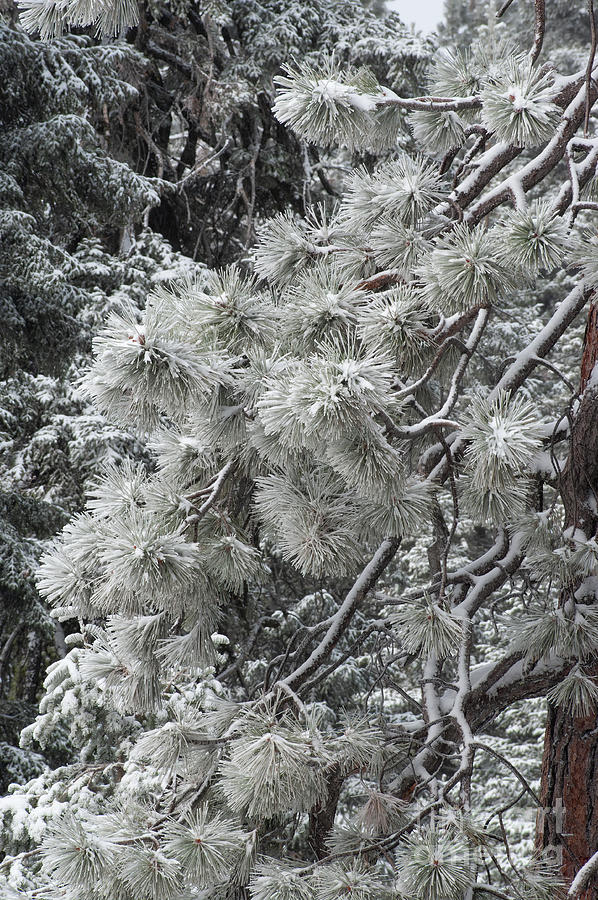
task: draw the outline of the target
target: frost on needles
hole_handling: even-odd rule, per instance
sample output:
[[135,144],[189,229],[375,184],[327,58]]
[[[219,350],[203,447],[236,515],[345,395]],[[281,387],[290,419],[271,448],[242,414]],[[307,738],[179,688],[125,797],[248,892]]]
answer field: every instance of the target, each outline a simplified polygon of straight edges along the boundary
[[[496,50],[439,56],[426,98],[401,98],[364,71],[346,71],[335,59],[320,70],[298,63],[279,78],[275,114],[304,140],[377,151],[381,161],[353,173],[335,210],[284,213],[265,223],[251,263],[151,292],[144,313],[112,314],[95,341],[95,358],[82,386],[104,416],[148,440],[153,466],[110,466],[90,493],[87,510],[69,523],[41,564],[37,584],[60,620],[78,622],[67,658],[50,670],[40,716],[22,740],[44,744],[60,718],[81,754],[70,768],[45,774],[2,802],[3,824],[16,853],[0,864],[4,883],[33,896],[88,900],[173,900],[250,897],[254,900],[336,900],[349,894],[364,900],[462,900],[480,894],[536,900],[557,895],[560,876],[545,859],[514,865],[477,785],[479,759],[493,752],[506,771],[514,767],[488,744],[485,725],[520,700],[543,695],[582,712],[596,705],[597,688],[587,666],[598,648],[595,539],[579,529],[565,530],[556,472],[565,454],[560,371],[546,357],[571,325],[595,285],[594,249],[578,226],[580,192],[592,186],[598,144],[588,136],[579,155],[569,154],[569,181],[557,168],[583,126],[589,98],[584,73],[561,78],[497,44]],[[585,274],[540,321],[527,347],[513,328],[505,328],[506,351],[497,358],[492,328],[509,314],[514,293],[568,264],[571,250]],[[409,155],[396,141],[406,112],[418,152]],[[486,530],[481,553],[469,552],[464,538],[476,525]],[[537,371],[555,381],[549,396],[537,390]]]

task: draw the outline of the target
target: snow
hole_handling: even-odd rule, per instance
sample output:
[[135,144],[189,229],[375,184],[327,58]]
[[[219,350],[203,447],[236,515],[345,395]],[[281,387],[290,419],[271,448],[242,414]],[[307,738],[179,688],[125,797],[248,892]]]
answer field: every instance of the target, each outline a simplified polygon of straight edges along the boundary
[[14,813],[20,810],[28,810],[30,805],[27,796],[20,794],[10,794],[0,798],[0,811],[9,811]]
[[336,104],[348,105],[362,112],[369,112],[376,108],[376,99],[370,95],[366,94],[360,93],[337,81],[330,79],[321,79],[317,81],[313,91],[314,97],[319,99],[323,102],[332,106]]
[[570,886],[567,896],[571,898],[578,897],[582,890],[590,881],[598,871],[598,852],[595,852],[582,866],[577,873]]

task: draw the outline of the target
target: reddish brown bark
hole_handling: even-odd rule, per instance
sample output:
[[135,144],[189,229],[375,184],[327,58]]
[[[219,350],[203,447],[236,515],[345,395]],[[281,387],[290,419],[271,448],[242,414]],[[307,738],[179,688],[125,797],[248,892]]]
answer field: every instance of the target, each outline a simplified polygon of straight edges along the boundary
[[598,359],[598,306],[594,300],[590,305],[584,340],[584,346],[581,366],[580,385],[580,390],[584,392],[594,367]]
[[[543,808],[538,818],[537,845],[540,850],[554,849],[561,863],[563,875],[568,885],[579,869],[598,849],[598,710],[586,717],[574,717],[562,708],[549,707],[545,739],[540,796]],[[588,537],[595,536],[598,530],[598,392],[598,385],[589,381],[598,359],[598,306],[592,301],[589,312],[582,354],[580,387],[581,401],[572,429],[569,457],[563,474],[561,489],[566,515],[566,525],[582,529]],[[579,896],[580,900],[598,900],[598,880],[594,880]],[[594,660],[591,673],[598,677],[598,660]]]
[[[542,777],[541,800],[543,809],[538,818],[538,842],[541,849],[550,853],[553,849],[561,863],[561,871],[568,885],[579,869],[598,848],[598,732],[595,714],[584,718],[568,716],[559,709],[550,706],[545,737]],[[580,896],[580,900],[598,900],[598,884],[593,883]]]
[[387,288],[395,284],[404,282],[404,279],[396,273],[392,272],[384,272],[359,282],[356,286],[356,290],[366,290],[373,291],[384,288]]

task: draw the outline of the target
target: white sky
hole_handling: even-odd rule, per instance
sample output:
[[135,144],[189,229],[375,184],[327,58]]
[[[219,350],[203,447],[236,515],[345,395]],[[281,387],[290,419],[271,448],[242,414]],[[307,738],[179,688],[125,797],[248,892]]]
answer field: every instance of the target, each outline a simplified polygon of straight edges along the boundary
[[414,23],[417,29],[427,32],[431,31],[438,23],[442,17],[444,8],[444,0],[387,0],[387,7],[398,12],[405,23],[408,26]]

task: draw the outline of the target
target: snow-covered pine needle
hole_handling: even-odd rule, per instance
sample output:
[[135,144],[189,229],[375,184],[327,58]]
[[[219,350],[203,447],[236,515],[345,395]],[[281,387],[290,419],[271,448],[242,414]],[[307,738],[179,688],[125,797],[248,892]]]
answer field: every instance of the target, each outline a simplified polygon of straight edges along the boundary
[[290,126],[301,138],[324,146],[336,143],[351,148],[368,146],[377,103],[389,94],[381,89],[372,73],[368,69],[349,70],[345,67],[341,69],[333,59],[329,59],[322,67],[316,69],[308,62],[295,66],[285,66],[286,75],[274,77],[278,92],[273,109],[278,120]]
[[378,751],[383,740],[383,735],[381,731],[364,717],[354,717],[345,722],[341,732],[337,734],[329,745],[329,749],[334,753],[335,760],[340,767],[341,772],[348,774],[354,769],[366,769],[370,766]]
[[523,540],[528,552],[547,549],[562,543],[563,536],[560,511],[552,507],[540,512],[532,510],[527,511],[524,516],[513,523],[512,529],[513,533],[517,533]]
[[407,896],[416,900],[460,900],[471,884],[474,877],[471,856],[471,848],[451,830],[440,831],[433,828],[421,828],[403,840],[396,852],[399,889]]
[[207,440],[205,435],[192,432],[187,424],[182,430],[174,429],[160,429],[155,432],[150,443],[150,448],[157,454],[157,463],[163,478],[185,487],[207,478],[215,471],[215,456],[214,449]]
[[196,284],[190,286],[181,305],[181,315],[184,319],[184,325],[190,339],[205,342],[210,335],[217,346],[236,356],[255,346],[260,347],[270,343],[276,328],[276,311],[267,297],[259,292],[255,277],[245,277],[238,267],[233,265],[226,269],[210,273],[200,285]]
[[179,416],[185,411],[190,396],[207,397],[219,386],[231,382],[230,365],[216,354],[201,358],[188,343],[163,334],[155,310],[148,306],[143,324],[138,323],[133,314],[124,317],[112,312],[103,331],[94,340],[95,362],[83,381],[84,390],[93,399],[104,414],[129,428],[151,430],[158,425],[163,412]]
[[161,699],[157,665],[139,661],[132,656],[116,655],[115,648],[106,634],[98,636],[93,647],[79,654],[79,669],[82,679],[90,681],[101,681],[109,693],[112,703],[117,710],[123,713],[153,712],[160,704]]
[[413,227],[433,208],[442,196],[442,182],[436,167],[421,157],[413,158],[404,153],[398,159],[383,163],[371,173],[364,169],[359,169],[353,177],[341,208],[341,221],[360,231],[368,231],[382,216],[389,216],[394,221]]
[[417,653],[426,657],[433,653],[442,659],[452,656],[456,653],[462,638],[462,626],[460,620],[425,596],[421,601],[411,600],[393,608],[387,617],[397,631],[404,649],[409,653]]
[[175,773],[192,777],[206,768],[206,758],[217,744],[210,744],[210,738],[206,734],[205,727],[200,714],[192,710],[186,710],[161,726],[147,731],[138,739],[132,752],[132,759],[138,762],[144,762],[161,773],[161,778]]
[[119,615],[109,616],[105,627],[116,655],[126,654],[151,665],[156,652],[157,645],[166,633],[167,623],[166,615],[162,612],[152,615],[140,615],[130,619]]
[[391,794],[372,789],[368,791],[365,804],[361,807],[357,815],[357,821],[377,834],[383,834],[395,831],[404,823],[408,808],[408,803]]
[[40,37],[43,41],[63,35],[67,22],[64,12],[64,4],[59,0],[19,0],[19,20],[22,27],[31,34],[39,33]]
[[284,558],[288,559],[303,573],[320,577],[325,574],[343,575],[354,571],[361,558],[358,542],[351,526],[359,511],[350,494],[341,490],[329,473],[316,471],[299,473],[293,480],[283,476],[271,475],[259,479],[255,500],[256,509],[260,518],[277,536],[279,546]]
[[[390,355],[381,350],[376,353],[340,342],[327,342],[319,345],[317,352],[307,358],[306,362],[297,372],[291,400],[302,422],[307,435],[313,434],[333,440],[343,437],[354,429],[367,426],[372,413],[382,410],[391,415],[395,406],[393,402],[392,386],[394,369]],[[266,407],[265,398],[258,406]]]
[[45,835],[43,843],[43,859],[44,867],[52,876],[56,883],[71,887],[77,886],[81,891],[88,891],[104,879],[114,865],[117,848],[112,841],[100,835],[94,825],[92,815],[88,819],[76,817],[72,812],[67,812],[64,816],[55,819]]
[[563,708],[572,716],[588,716],[594,713],[598,706],[598,684],[595,679],[584,672],[579,665],[575,665],[565,677],[547,693],[547,699],[554,704]]
[[429,75],[429,79],[432,92],[437,96],[456,97],[476,96],[479,92],[481,81],[479,70],[473,55],[469,50],[464,50],[448,48],[441,48],[435,54]]
[[300,362],[296,361],[284,376],[273,379],[270,387],[257,403],[259,417],[267,434],[278,433],[281,441],[292,449],[313,445],[323,438],[332,441],[338,440],[358,429],[368,428],[373,413],[383,411],[389,416],[400,408],[392,398],[393,366],[391,357],[383,351],[375,353],[351,343],[328,341],[319,345],[316,352]]
[[527,273],[535,274],[540,270],[550,270],[561,264],[566,253],[570,251],[572,242],[566,221],[555,214],[551,204],[547,201],[534,202],[527,210],[516,210],[511,212],[496,232],[503,249],[506,261]]
[[403,537],[417,533],[429,513],[430,500],[431,496],[429,484],[424,480],[414,476],[406,479],[399,479],[389,483],[378,498],[372,497],[361,502],[361,516],[359,520],[363,532],[378,539],[389,535],[399,537]]
[[219,786],[232,810],[253,819],[273,818],[293,811],[306,812],[324,795],[325,783],[323,761],[316,752],[310,736],[296,725],[292,727],[264,719],[254,718],[247,728],[243,730],[231,744],[229,758],[221,764]]
[[360,496],[366,498],[372,494],[381,498],[389,497],[405,473],[405,465],[401,451],[389,444],[382,432],[381,428],[370,427],[329,444],[326,454],[328,463],[344,480],[348,489],[352,488]]
[[257,865],[250,879],[249,888],[252,900],[315,900],[315,888],[313,882],[308,873],[302,873],[290,863],[271,859],[265,857]]
[[550,139],[560,118],[560,111],[553,101],[555,91],[551,75],[532,67],[529,63],[523,65],[516,59],[511,61],[502,75],[483,89],[482,94],[483,103],[482,116],[483,124],[496,135],[497,140],[520,147],[532,147]]
[[117,516],[134,508],[143,508],[145,504],[145,497],[144,493],[147,481],[147,468],[141,464],[126,459],[120,464],[110,463],[104,469],[95,483],[87,492],[88,499],[86,506],[97,516],[106,517]]
[[412,275],[414,269],[428,246],[428,242],[420,230],[414,227],[405,225],[390,213],[381,216],[376,222],[369,235],[369,242],[374,251],[376,262],[380,269],[396,270],[404,279],[409,279]]
[[591,234],[585,234],[576,249],[572,259],[572,263],[580,267],[582,275],[590,286],[595,287],[598,285],[598,236]]
[[370,351],[392,353],[400,369],[402,375],[412,375],[421,371],[422,366],[434,350],[434,345],[428,333],[430,324],[430,308],[419,292],[409,285],[401,285],[374,297],[362,311],[358,325],[358,333]]
[[451,151],[456,150],[464,144],[466,138],[464,122],[455,111],[436,111],[418,110],[411,113],[408,120],[412,130],[415,141],[428,152],[437,156],[442,156]]
[[530,502],[531,481],[521,476],[515,476],[512,471],[506,468],[497,468],[492,483],[484,485],[476,475],[466,471],[459,479],[458,486],[462,505],[474,522],[482,524],[507,525],[517,520],[526,512]]
[[185,603],[186,610],[191,621],[196,620],[187,632],[169,637],[161,641],[156,651],[156,656],[166,668],[176,671],[187,668],[203,667],[214,663],[215,650],[211,637],[215,630],[220,608],[210,592],[207,598],[193,596],[193,602]]
[[327,255],[328,233],[311,233],[308,222],[299,219],[290,212],[281,213],[266,221],[258,231],[258,243],[253,255],[254,265],[256,273],[273,284],[285,285],[290,284],[297,274],[323,255]]
[[390,881],[362,863],[357,862],[349,865],[334,862],[327,865],[317,867],[313,876],[316,887],[318,900],[340,900],[349,896],[355,900],[384,900],[392,895]]
[[53,604],[67,610],[71,608],[80,615],[94,617],[98,612],[96,592],[101,580],[100,548],[104,533],[103,525],[88,514],[82,514],[73,518],[65,527],[60,538],[56,539],[41,559],[36,578],[38,588],[41,594]]
[[424,286],[424,297],[432,307],[444,313],[463,312],[477,305],[494,304],[504,292],[513,285],[513,274],[498,255],[494,237],[481,223],[472,228],[459,222],[447,236],[439,239],[430,253],[423,258],[416,271]]
[[134,510],[129,516],[112,520],[110,534],[104,541],[99,554],[101,563],[106,567],[106,579],[101,588],[103,600],[117,610],[119,596],[125,603],[128,596],[144,590],[155,605],[171,602],[173,594],[189,588],[200,565],[197,546],[188,542],[182,534],[165,532],[161,521],[147,512]]
[[118,874],[131,894],[136,897],[151,898],[155,900],[176,900],[180,898],[183,885],[184,872],[177,859],[167,855],[160,849],[133,843],[122,848],[118,862]]
[[533,900],[564,900],[567,896],[567,890],[558,861],[544,855],[533,860],[530,864],[519,870],[520,886],[524,897]]
[[208,540],[203,543],[203,562],[209,572],[228,589],[235,592],[242,591],[245,582],[251,580],[255,582],[264,571],[260,552],[254,547],[242,540],[235,534],[225,534],[212,540]]
[[321,261],[312,268],[300,274],[284,296],[284,305],[280,315],[285,344],[295,353],[299,347],[305,352],[313,352],[323,340],[346,341],[350,339],[365,295],[344,278],[336,265]]
[[553,653],[565,659],[584,660],[590,658],[598,647],[598,609],[580,604],[575,604],[574,610],[570,611],[559,607],[546,611],[539,607],[530,611],[529,615],[512,624],[511,629],[513,636],[512,648],[525,652],[528,659],[541,659]]
[[466,456],[482,483],[492,483],[494,467],[505,467],[517,473],[524,471],[541,445],[541,428],[534,406],[522,397],[512,397],[507,391],[501,391],[490,401],[480,393],[473,398],[468,409],[467,418],[462,434],[468,439]]
[[478,518],[486,516],[492,521],[512,520],[523,513],[527,486],[521,479],[535,454],[541,446],[541,431],[535,410],[529,402],[519,397],[512,398],[508,392],[501,391],[490,401],[482,395],[475,396],[471,402],[463,432],[468,444],[465,452],[467,477],[464,494],[471,512]]
[[218,813],[210,815],[207,806],[205,805],[196,810],[188,812],[182,822],[169,824],[167,828],[167,838],[164,845],[165,852],[177,859],[189,879],[200,888],[209,888],[220,882],[227,883],[237,857],[242,853],[245,840],[247,836],[234,822]]

